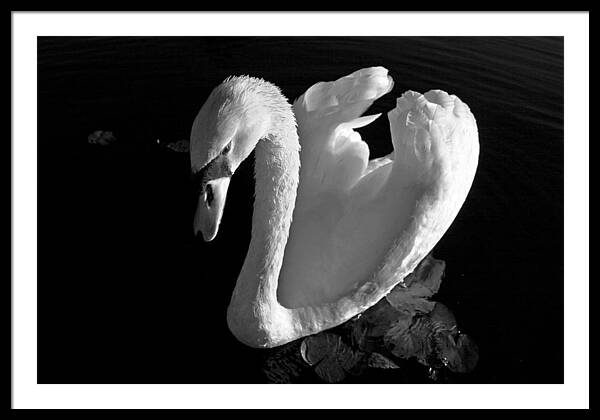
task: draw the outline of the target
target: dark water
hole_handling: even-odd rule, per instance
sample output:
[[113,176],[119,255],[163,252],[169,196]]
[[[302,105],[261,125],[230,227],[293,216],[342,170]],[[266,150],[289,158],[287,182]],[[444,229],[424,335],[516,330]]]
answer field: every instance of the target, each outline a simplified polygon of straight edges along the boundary
[[[192,236],[191,219],[193,209],[188,157],[157,144],[188,138],[192,121],[211,89],[229,75],[242,73],[263,77],[279,86],[291,100],[319,80],[334,80],[364,66],[384,65],[395,80],[395,90],[374,104],[370,112],[389,111],[404,90],[426,91],[435,87],[455,94],[470,106],[478,122],[481,147],[479,168],[470,195],[450,230],[434,249],[435,257],[446,261],[446,276],[436,299],[452,309],[461,327],[479,345],[480,359],[475,371],[452,378],[454,382],[489,383],[561,383],[563,377],[563,38],[497,37],[397,38],[38,38],[38,317],[39,383],[162,383],[265,382],[260,369],[262,352],[242,346],[229,333],[225,320],[227,304],[248,245],[253,186],[251,161],[244,163],[232,183],[221,230],[217,239],[208,245]],[[391,152],[387,122],[384,117],[360,131],[375,158]],[[416,368],[414,372],[386,372],[364,379],[373,382],[427,382],[427,375]],[[107,147],[87,144],[87,135],[96,130],[111,130],[119,140]]]

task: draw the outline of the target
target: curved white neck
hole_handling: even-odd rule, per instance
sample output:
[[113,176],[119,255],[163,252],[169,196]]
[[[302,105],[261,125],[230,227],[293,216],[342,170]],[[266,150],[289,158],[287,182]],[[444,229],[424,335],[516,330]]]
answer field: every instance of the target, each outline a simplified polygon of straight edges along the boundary
[[[228,311],[228,322],[231,330],[238,339],[250,345],[255,346],[272,340],[273,335],[284,334],[292,322],[290,313],[277,302],[278,279],[282,265],[298,188],[300,162],[298,136],[296,131],[295,122],[292,117],[291,121],[280,121],[280,126],[264,139],[259,142],[255,150],[255,199],[252,223],[252,235],[247,255],[233,293]],[[249,326],[249,322],[256,325]]]

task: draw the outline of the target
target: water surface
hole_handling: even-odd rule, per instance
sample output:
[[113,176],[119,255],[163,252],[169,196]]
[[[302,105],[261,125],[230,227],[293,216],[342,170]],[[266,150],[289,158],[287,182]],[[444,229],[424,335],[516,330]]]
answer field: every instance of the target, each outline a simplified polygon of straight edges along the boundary
[[[453,377],[451,381],[479,383],[562,383],[563,371],[563,39],[555,37],[344,37],[248,38],[226,37],[185,38],[177,37],[38,37],[38,382],[44,383],[242,383],[267,381],[261,371],[262,353],[239,344],[230,334],[225,323],[226,308],[249,241],[253,191],[252,162],[244,163],[231,185],[222,227],[216,240],[206,245],[192,236],[191,219],[194,205],[189,182],[189,158],[160,145],[188,137],[193,119],[212,88],[231,74],[251,74],[275,83],[292,100],[317,81],[336,79],[365,66],[386,66],[396,83],[393,91],[376,102],[368,113],[387,112],[405,90],[444,89],[468,103],[478,122],[481,149],[479,169],[467,201],[452,226],[432,253],[446,262],[446,275],[436,299],[453,310],[462,328],[480,347],[480,361],[474,372]],[[382,156],[393,150],[385,116],[359,131],[370,146],[372,157]],[[370,382],[427,382],[427,375],[417,367],[412,371],[375,374],[363,379]],[[96,130],[112,130],[118,141],[107,147],[87,144],[87,135]]]

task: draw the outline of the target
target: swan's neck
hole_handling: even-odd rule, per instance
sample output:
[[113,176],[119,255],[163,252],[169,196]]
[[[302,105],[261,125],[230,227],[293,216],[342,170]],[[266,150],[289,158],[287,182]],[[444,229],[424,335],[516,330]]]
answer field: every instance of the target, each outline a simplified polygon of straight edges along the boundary
[[[274,123],[276,128],[258,143],[255,152],[255,199],[252,223],[252,235],[248,252],[231,299],[228,314],[228,322],[233,333],[242,341],[256,345],[256,341],[270,341],[270,337],[290,320],[285,320],[286,312],[277,301],[277,291],[279,274],[282,265],[296,198],[300,166],[298,137],[294,118],[290,108],[289,116],[279,117]],[[265,337],[247,337],[243,335],[254,330]],[[248,323],[256,323],[255,328],[249,328]]]

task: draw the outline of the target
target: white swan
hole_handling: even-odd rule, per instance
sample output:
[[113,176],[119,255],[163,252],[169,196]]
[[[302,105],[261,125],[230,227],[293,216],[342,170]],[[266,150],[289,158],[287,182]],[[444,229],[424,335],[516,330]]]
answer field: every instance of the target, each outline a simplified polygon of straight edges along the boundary
[[201,232],[206,241],[212,240],[218,231],[230,178],[242,161],[255,149],[255,172],[256,184],[251,243],[229,305],[227,319],[230,330],[239,340],[253,347],[274,347],[340,324],[375,304],[416,267],[445,233],[464,202],[473,180],[478,162],[479,146],[476,122],[467,105],[454,96],[436,89],[423,95],[408,90],[397,101],[396,108],[388,113],[394,152],[385,157],[369,161],[369,148],[354,129],[368,124],[380,115],[359,117],[376,99],[392,90],[393,82],[386,68],[374,67],[359,70],[334,82],[318,83],[310,88],[291,106],[276,86],[263,80],[246,76],[230,77],[212,91],[193,123],[190,142],[191,167],[201,193],[194,220],[195,233]]

